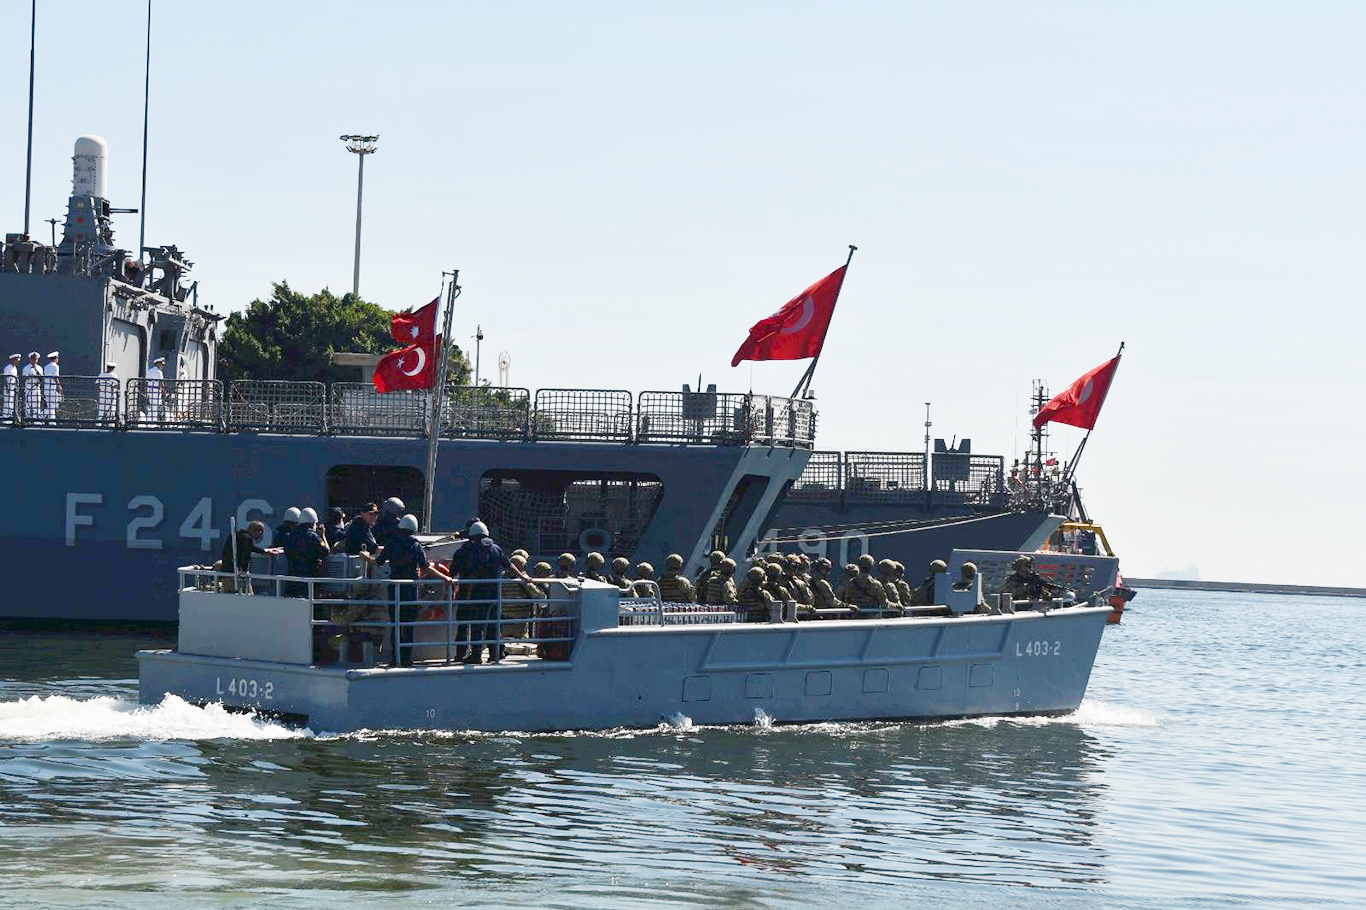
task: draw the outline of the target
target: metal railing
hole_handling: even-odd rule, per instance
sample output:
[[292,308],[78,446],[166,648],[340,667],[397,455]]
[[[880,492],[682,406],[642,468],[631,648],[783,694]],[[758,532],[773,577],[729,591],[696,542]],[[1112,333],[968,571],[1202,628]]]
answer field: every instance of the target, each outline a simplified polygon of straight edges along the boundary
[[838,501],[842,487],[843,457],[842,452],[817,451],[812,453],[803,472],[788,494],[789,498],[804,501]]
[[843,489],[847,500],[875,502],[879,501],[892,502],[924,499],[925,491],[925,459],[923,453],[861,452],[847,452],[844,456]]
[[740,444],[750,438],[750,396],[742,393],[646,391],[638,395],[636,436],[639,442],[685,442],[715,444]]
[[20,377],[12,398],[7,388],[5,392],[4,411],[19,423],[36,426],[96,427],[116,428],[119,423],[119,380],[85,376],[37,377]]
[[628,440],[632,439],[632,393],[621,390],[540,389],[535,394],[535,419],[534,434],[537,439]]
[[379,394],[371,382],[361,383],[334,383],[331,387],[331,412],[328,426],[332,433],[340,435],[385,435],[412,436],[426,434],[432,399],[426,391],[401,391]]
[[958,500],[970,505],[1002,505],[1005,500],[1004,457],[998,456],[935,453],[932,458],[933,482],[936,501],[943,502]]
[[443,407],[442,435],[448,437],[508,439],[527,439],[532,431],[531,393],[528,389],[511,387],[469,386],[449,386]]
[[663,602],[657,598],[637,598],[622,598],[619,605],[618,622],[620,626],[662,626],[685,625],[730,624],[742,622],[742,613],[706,604],[683,604]]
[[164,380],[133,378],[124,382],[124,425],[130,429],[154,430],[159,429],[221,431],[223,424],[223,386],[216,380]]
[[[409,391],[378,394],[371,383],[236,380],[227,385],[215,380],[133,378],[123,381],[80,376],[15,378],[7,385],[0,379],[0,424],[115,428],[420,437],[427,433],[431,400],[428,391]],[[637,400],[625,390],[552,389],[452,386],[443,404],[443,437],[518,440],[568,440],[719,445],[764,444],[810,448],[814,441],[816,417],[812,401],[739,393],[641,392]]]
[[278,433],[319,434],[326,431],[327,392],[322,382],[234,380],[229,387],[228,429]]
[[[311,604],[315,663],[379,663],[394,666],[453,664],[488,649],[495,663],[511,653],[529,659],[568,660],[577,632],[577,597],[567,595],[564,585],[548,586],[547,597],[515,596],[520,582],[514,579],[477,579],[451,585],[439,580],[416,581],[372,578],[328,578],[220,572],[199,567],[179,568],[180,588],[231,594],[307,599]],[[492,596],[461,597],[462,584],[475,593]]]

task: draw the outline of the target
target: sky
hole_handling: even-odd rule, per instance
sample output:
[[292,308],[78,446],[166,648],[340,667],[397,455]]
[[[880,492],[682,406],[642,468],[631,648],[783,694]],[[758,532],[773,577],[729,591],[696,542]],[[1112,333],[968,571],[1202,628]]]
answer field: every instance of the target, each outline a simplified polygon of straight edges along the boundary
[[[394,310],[437,296],[442,269],[462,270],[455,332],[463,345],[482,326],[484,377],[508,351],[513,386],[675,389],[699,376],[726,391],[790,392],[805,363],[728,364],[749,326],[838,265],[858,245],[815,378],[821,449],[920,451],[926,401],[938,436],[972,438],[973,451],[1012,457],[1025,446],[1031,380],[1043,378],[1055,393],[1126,344],[1125,357],[1078,473],[1084,497],[1133,577],[1195,566],[1203,579],[1366,585],[1366,499],[1360,475],[1366,163],[1366,6],[1349,2],[533,3],[394,2],[158,3],[154,6],[147,242],[178,244],[195,263],[201,302],[236,311],[283,279],[300,291],[351,289],[357,165],[337,136],[378,133],[380,150],[366,161],[361,294]],[[134,0],[40,2],[33,186],[35,232],[65,210],[73,140],[91,132],[109,140],[112,204],[138,207],[145,7]],[[22,227],[28,37],[25,4],[11,0],[0,51],[8,91],[0,94],[0,216],[6,232]],[[1068,458],[1083,432],[1058,426],[1051,443]],[[135,247],[138,216],[118,217],[117,240]]]

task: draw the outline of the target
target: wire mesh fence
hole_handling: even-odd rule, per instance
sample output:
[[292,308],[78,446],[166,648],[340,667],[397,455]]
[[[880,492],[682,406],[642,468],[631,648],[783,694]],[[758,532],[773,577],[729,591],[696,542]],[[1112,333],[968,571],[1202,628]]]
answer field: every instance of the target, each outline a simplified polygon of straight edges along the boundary
[[311,434],[326,432],[327,393],[325,384],[319,382],[236,380],[231,383],[229,404],[228,423],[230,429],[262,432]]
[[331,387],[331,411],[328,426],[333,434],[348,435],[413,436],[426,435],[431,407],[429,392],[408,390],[379,394],[371,382],[360,383],[334,383]]
[[805,501],[833,501],[839,499],[842,477],[842,452],[817,451],[812,453],[802,474],[789,492],[788,497]]
[[164,429],[221,431],[223,423],[223,385],[215,380],[177,380],[134,378],[124,382],[124,425],[130,429]]
[[629,391],[611,390],[541,389],[535,395],[534,437],[544,439],[627,440],[632,439],[632,412],[633,396]]
[[750,435],[749,396],[744,394],[708,392],[672,392],[653,391],[639,393],[637,409],[637,440],[641,442],[686,442],[727,445],[745,443]]
[[12,394],[6,388],[3,409],[7,422],[17,422],[33,426],[101,427],[116,428],[119,420],[119,383],[118,379],[83,376],[36,377],[21,377]]
[[529,435],[531,427],[531,392],[523,388],[480,386],[451,386],[447,390],[443,411],[442,432],[444,436],[507,439],[523,439]]
[[932,456],[933,482],[936,502],[960,501],[965,504],[978,506],[1001,505],[1005,498],[1004,457],[998,456],[976,455],[953,453],[936,453]]
[[780,398],[775,396],[753,395],[749,397],[751,441],[779,445],[809,446],[814,442],[815,416],[813,401],[800,399]]
[[862,501],[902,501],[925,496],[925,459],[923,453],[847,452],[844,457],[843,489],[847,499]]

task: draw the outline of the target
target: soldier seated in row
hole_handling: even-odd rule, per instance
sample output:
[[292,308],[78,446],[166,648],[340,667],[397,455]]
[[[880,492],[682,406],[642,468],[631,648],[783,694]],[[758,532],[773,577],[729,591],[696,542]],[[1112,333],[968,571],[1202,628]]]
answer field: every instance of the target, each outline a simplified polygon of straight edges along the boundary
[[568,579],[575,578],[576,558],[572,553],[561,553],[557,560],[557,564],[554,577],[558,579]]
[[723,557],[718,568],[707,572],[702,583],[697,590],[697,603],[720,607],[735,607],[739,604],[737,587],[733,579],[738,566],[734,559]]
[[811,586],[813,594],[813,605],[817,610],[847,609],[848,605],[836,594],[829,580],[832,564],[828,558],[820,557],[813,565]]
[[[965,562],[962,567],[959,581],[953,583],[952,589],[957,592],[971,591],[975,588],[977,583],[978,568],[974,562]],[[970,612],[980,614],[989,613],[990,609],[979,593],[976,604]]]
[[589,552],[585,560],[585,570],[582,579],[611,584],[609,577],[603,571],[606,564],[605,558],[599,552]]
[[895,563],[889,559],[883,559],[878,562],[878,572],[877,581],[882,585],[886,598],[886,605],[890,608],[894,607],[898,608],[902,606],[900,594],[895,584]]
[[765,588],[766,574],[764,567],[756,565],[750,568],[745,579],[737,590],[738,606],[745,612],[745,622],[770,622],[770,606],[774,600],[773,595]]
[[618,557],[613,559],[611,566],[611,573],[607,581],[617,587],[624,592],[630,592],[632,588],[632,581],[629,577],[630,561],[624,557]]
[[709,574],[717,571],[721,566],[722,561],[726,558],[725,554],[720,550],[713,550],[709,555],[709,565],[701,570],[696,577],[694,584],[697,589],[702,588],[706,579]]
[[651,563],[641,561],[635,568],[634,573],[635,579],[629,583],[629,589],[625,592],[634,597],[653,598],[657,596],[658,592],[657,584],[654,577],[654,569]]

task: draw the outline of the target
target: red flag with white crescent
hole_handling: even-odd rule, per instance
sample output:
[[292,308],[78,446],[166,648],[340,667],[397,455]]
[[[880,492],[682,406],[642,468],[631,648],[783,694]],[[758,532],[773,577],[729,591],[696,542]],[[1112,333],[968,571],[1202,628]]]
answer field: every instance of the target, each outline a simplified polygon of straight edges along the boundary
[[377,364],[372,378],[377,392],[382,393],[404,390],[429,389],[435,386],[438,365],[432,350],[441,350],[441,336],[436,336],[435,345],[418,343],[385,355]]
[[1093,429],[1121,357],[1117,356],[1085,374],[1077,380],[1067,389],[1049,401],[1032,420],[1036,430],[1049,422],[1058,422],[1089,430]]
[[430,341],[435,334],[435,326],[439,302],[439,298],[417,310],[395,314],[392,319],[391,332],[396,342],[404,347],[425,342],[430,348]]
[[820,354],[847,268],[846,264],[820,280],[787,303],[775,313],[755,324],[732,360],[733,367],[745,360],[794,360],[814,357]]

